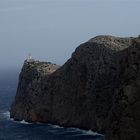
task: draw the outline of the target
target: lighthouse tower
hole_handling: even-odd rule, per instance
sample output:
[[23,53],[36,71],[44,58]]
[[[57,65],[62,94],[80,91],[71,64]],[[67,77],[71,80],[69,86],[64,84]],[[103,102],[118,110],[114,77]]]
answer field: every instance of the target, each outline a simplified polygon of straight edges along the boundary
[[29,53],[27,60],[27,62],[31,62],[34,61],[34,60],[31,55],[31,53]]
[[29,53],[29,55],[28,59],[31,60],[32,58],[31,53]]

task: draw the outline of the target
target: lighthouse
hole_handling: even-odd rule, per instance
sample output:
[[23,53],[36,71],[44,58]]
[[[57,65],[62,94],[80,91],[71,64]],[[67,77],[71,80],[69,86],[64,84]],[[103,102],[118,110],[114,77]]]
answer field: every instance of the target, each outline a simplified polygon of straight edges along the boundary
[[31,60],[32,58],[31,53],[29,53],[29,55],[28,59]]
[[31,62],[35,60],[33,59],[31,53],[30,52],[27,59],[27,62]]

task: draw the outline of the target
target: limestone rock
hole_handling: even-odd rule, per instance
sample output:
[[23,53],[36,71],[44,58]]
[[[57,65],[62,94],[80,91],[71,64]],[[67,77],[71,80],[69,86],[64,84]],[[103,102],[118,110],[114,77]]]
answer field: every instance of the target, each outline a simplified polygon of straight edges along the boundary
[[81,128],[86,129],[91,129],[100,133],[105,134],[107,140],[140,140],[140,110],[139,112],[140,104],[140,38],[122,38],[110,36],[98,36],[78,46],[72,56],[63,66],[59,67],[59,66],[42,62],[25,62],[22,69],[19,79],[19,83],[16,96],[10,111],[11,117],[16,120],[37,121]]

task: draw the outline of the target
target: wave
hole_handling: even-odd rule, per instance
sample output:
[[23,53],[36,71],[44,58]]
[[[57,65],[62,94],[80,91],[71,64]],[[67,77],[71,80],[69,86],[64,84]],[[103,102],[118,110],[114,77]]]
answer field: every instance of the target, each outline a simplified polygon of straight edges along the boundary
[[10,120],[17,123],[26,124],[32,124],[28,122],[27,122],[24,120],[20,121],[16,121],[12,118],[10,118],[10,112],[8,111],[4,112],[2,112],[0,113],[2,117],[3,118],[7,120]]
[[[77,132],[78,134],[73,135],[75,136],[78,135],[76,136],[82,135],[86,135],[95,136],[99,135],[97,136],[104,136],[100,134],[91,130],[85,130],[77,128],[72,128],[71,130],[71,128],[67,131],[73,132]],[[80,134],[79,135],[79,133],[80,133]]]
[[[53,132],[56,133],[54,132],[59,133],[63,133],[61,134],[66,133],[70,133],[72,137],[73,136],[80,136],[84,135],[93,136],[102,136],[100,137],[104,136],[96,132],[94,132],[91,130],[85,130],[77,128],[72,127],[66,128],[58,125],[48,124],[47,125],[51,128],[53,129],[50,130],[48,130]],[[10,112],[8,111],[4,112],[2,112],[0,113],[4,119],[10,120],[16,123],[25,124],[25,125],[32,124],[42,124],[44,123],[34,122],[36,123],[31,123],[24,121],[26,120],[18,121],[14,121],[14,119],[10,118]],[[65,129],[65,131],[62,131],[60,132],[61,129]]]
[[64,127],[57,125],[49,124],[47,124],[53,128],[64,128]]
[[20,121],[19,122],[19,123],[24,124],[33,124],[28,122],[27,122],[24,120]]
[[[68,130],[64,130],[68,133],[71,132],[69,133],[74,132],[79,134],[74,134],[76,135],[74,136],[78,135],[77,136],[81,135],[85,135],[96,136],[101,136],[102,138],[103,135],[98,133],[91,130],[85,130],[77,128],[70,127],[65,129],[67,129]],[[64,127],[57,125],[47,124],[50,125],[52,128],[61,129],[66,128]]]
[[3,118],[10,120],[10,112],[8,111],[4,112],[2,112]]
[[92,135],[93,136],[97,135],[100,136],[98,135],[103,136],[103,135],[98,133],[91,130],[81,130],[84,135]]

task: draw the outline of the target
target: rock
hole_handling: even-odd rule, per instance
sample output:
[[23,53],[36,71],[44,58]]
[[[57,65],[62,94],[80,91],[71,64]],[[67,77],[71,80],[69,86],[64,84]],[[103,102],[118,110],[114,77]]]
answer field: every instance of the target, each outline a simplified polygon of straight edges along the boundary
[[77,47],[71,58],[62,66],[60,67],[56,65],[37,61],[29,62],[25,61],[19,78],[19,82],[16,96],[10,111],[11,118],[18,120],[23,120],[34,122],[35,121],[57,124],[67,127],[77,127],[85,129],[91,129],[100,133],[105,134],[106,140],[132,140],[130,139],[139,140],[140,138],[140,110],[139,112],[140,104],[140,65],[140,38],[122,38],[110,36],[98,36],[93,38]]
[[27,121],[41,121],[40,115],[37,113],[36,115],[35,111],[40,111],[40,108],[42,108],[42,98],[43,98],[42,94],[43,90],[41,92],[41,88],[43,88],[42,79],[46,77],[46,78],[51,74],[55,72],[60,66],[47,62],[31,61],[25,60],[22,70],[19,77],[19,83],[16,96],[15,98],[15,102],[12,104],[11,109],[11,117],[13,116],[15,120],[21,120],[25,119]]

